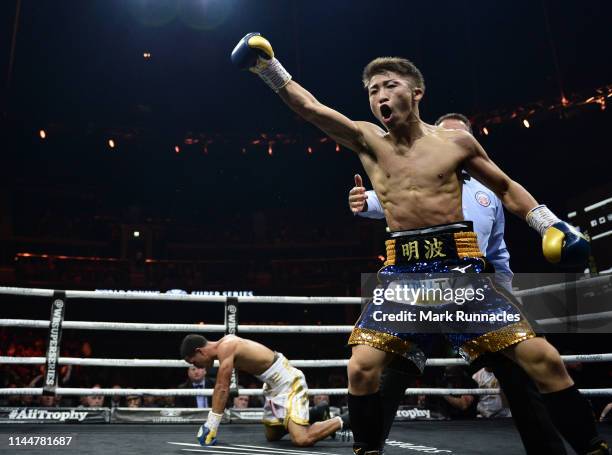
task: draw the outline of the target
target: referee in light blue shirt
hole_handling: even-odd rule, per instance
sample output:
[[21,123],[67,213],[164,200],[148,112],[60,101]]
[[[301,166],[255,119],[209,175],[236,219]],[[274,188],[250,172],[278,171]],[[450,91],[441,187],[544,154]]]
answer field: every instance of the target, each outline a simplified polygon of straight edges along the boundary
[[[493,353],[483,356],[482,365],[490,367],[497,378],[507,398],[515,424],[519,432],[527,454],[566,454],[565,447],[552,422],[536,386],[520,367],[500,353]],[[465,173],[462,195],[464,219],[473,221],[474,230],[477,234],[480,248],[485,254],[487,261],[494,266],[496,273],[496,281],[511,290],[512,272],[509,266],[509,254],[504,239],[505,218],[502,203],[495,194]],[[384,372],[381,384],[381,390],[383,398],[385,431],[383,441],[387,438],[398,407],[410,382],[410,377],[388,367]],[[352,211],[360,216],[379,219],[384,219],[383,208],[374,191],[365,191],[361,177],[356,174],[355,179],[356,186],[349,191],[349,205]],[[470,121],[463,114],[451,113],[439,118],[435,124],[448,129],[461,129],[472,133]]]

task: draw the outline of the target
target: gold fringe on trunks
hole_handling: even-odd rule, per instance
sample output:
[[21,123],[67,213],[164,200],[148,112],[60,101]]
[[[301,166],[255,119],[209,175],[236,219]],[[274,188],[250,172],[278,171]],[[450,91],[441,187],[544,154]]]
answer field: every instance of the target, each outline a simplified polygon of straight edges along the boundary
[[460,258],[471,257],[484,257],[484,254],[480,251],[479,246],[477,242],[477,234],[474,232],[460,232],[452,234],[454,237],[458,255]]
[[396,239],[385,240],[386,250],[386,261],[384,262],[384,266],[393,265],[395,264],[395,258],[396,260],[395,251]]
[[413,346],[411,342],[402,340],[394,335],[370,329],[354,327],[349,338],[348,345],[367,345],[383,351],[395,354],[402,355],[411,350]]
[[471,231],[464,231],[462,232],[457,232],[453,234],[453,235],[456,240],[463,239],[475,239],[477,238],[477,234],[475,232]]
[[472,361],[482,354],[489,352],[497,352],[520,342],[536,336],[531,326],[526,320],[522,319],[521,321],[484,334],[464,344],[461,349],[465,354],[469,356],[469,360]]

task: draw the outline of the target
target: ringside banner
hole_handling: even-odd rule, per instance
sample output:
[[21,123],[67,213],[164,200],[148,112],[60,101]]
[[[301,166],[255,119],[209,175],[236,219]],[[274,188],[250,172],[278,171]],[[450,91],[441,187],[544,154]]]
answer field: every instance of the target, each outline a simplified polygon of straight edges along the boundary
[[55,423],[59,424],[74,423],[106,423],[110,421],[110,410],[105,408],[42,408],[20,407],[4,407],[0,409],[0,424],[9,423],[20,424],[43,423]]

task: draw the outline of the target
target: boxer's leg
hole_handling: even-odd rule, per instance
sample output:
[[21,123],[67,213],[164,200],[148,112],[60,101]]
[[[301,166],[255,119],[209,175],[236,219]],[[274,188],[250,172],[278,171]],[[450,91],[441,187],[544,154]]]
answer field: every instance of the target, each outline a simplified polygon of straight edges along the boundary
[[382,446],[388,437],[400,403],[405,398],[405,391],[408,387],[410,382],[411,376],[391,368],[386,368],[382,374],[380,390],[382,402],[383,414],[383,419]]
[[316,405],[309,408],[309,424],[313,424],[317,422],[326,420],[330,418],[329,411],[329,403],[325,402]]
[[554,423],[558,430],[578,454],[605,454],[604,443],[597,431],[593,412],[586,398],[579,393],[567,371],[557,350],[543,338],[531,338],[503,350],[505,354],[518,363],[533,380],[541,393],[545,404]]
[[382,404],[379,390],[380,378],[382,371],[392,358],[391,354],[366,345],[357,345],[352,347],[352,355],[348,367],[349,390],[348,403],[351,427],[355,440],[354,453],[362,453],[367,451],[380,449],[383,429],[383,419]]
[[545,406],[541,395],[533,382],[522,368],[505,356],[498,354],[488,354],[483,360],[484,364],[491,368],[501,387],[507,399],[515,425],[521,437],[527,455],[554,454],[563,455],[567,453],[563,442],[559,436]]
[[569,375],[561,358],[558,352],[545,338],[535,337],[520,342],[511,346],[503,351],[508,357],[518,363],[533,380],[541,393],[551,393],[561,391],[573,386],[573,381]]
[[324,439],[342,428],[342,419],[339,417],[335,417],[324,421],[317,422],[309,426],[299,425],[290,420],[288,424],[288,429],[293,445],[300,447],[308,447],[313,445],[318,441]]
[[283,436],[287,434],[287,430],[281,425],[265,425],[264,423],[264,428],[265,436],[268,441],[276,441],[280,440]]

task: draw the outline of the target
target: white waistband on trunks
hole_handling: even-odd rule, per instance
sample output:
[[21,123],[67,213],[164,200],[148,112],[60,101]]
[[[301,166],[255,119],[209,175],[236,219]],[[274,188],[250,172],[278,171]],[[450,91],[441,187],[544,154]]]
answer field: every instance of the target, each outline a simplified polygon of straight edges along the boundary
[[255,375],[259,380],[265,383],[267,383],[272,376],[276,373],[282,374],[283,369],[283,363],[286,362],[286,359],[282,353],[275,352],[276,359],[270,367],[264,372],[260,375]]

